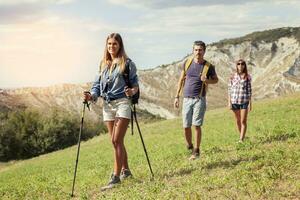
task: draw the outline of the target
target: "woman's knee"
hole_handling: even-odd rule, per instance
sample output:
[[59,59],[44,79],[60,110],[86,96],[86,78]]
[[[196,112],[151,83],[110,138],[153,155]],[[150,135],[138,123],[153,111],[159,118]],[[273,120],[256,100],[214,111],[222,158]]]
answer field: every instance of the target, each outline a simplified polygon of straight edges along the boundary
[[115,148],[116,145],[116,139],[115,141],[112,137],[111,139],[111,142]]
[[116,138],[112,138],[111,141],[114,147],[122,146],[123,145],[123,141],[120,139]]
[[248,120],[244,119],[242,120],[241,121],[241,125],[246,126],[247,125],[247,121]]

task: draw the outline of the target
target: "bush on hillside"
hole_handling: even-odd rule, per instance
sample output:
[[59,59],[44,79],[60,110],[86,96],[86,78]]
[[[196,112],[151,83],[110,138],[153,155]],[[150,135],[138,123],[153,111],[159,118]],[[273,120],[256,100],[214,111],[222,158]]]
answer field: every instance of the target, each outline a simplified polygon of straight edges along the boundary
[[[53,109],[47,116],[33,110],[26,109],[24,110],[19,110],[0,115],[1,120],[0,127],[0,161],[6,161],[14,159],[21,159],[30,158],[42,154],[47,153],[73,145],[77,143],[80,124],[80,120],[79,118],[67,113],[60,112],[56,109]],[[105,125],[91,122],[84,122],[84,132],[81,139],[85,140],[106,131]]]

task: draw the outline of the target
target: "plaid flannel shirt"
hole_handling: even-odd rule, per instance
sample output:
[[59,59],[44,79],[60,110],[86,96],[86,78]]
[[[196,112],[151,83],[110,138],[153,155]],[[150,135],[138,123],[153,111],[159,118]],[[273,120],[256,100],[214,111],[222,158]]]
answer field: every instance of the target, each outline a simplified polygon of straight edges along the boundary
[[249,102],[251,98],[252,93],[251,82],[251,78],[249,74],[246,79],[242,79],[236,72],[230,79],[229,81],[228,88],[228,93],[230,96],[232,105],[233,104],[241,104]]

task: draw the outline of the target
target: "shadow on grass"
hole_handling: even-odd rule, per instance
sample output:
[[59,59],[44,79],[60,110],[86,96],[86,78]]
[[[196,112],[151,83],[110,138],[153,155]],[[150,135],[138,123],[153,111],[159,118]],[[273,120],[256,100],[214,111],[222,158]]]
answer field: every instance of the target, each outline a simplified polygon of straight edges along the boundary
[[181,168],[181,169],[174,171],[163,174],[162,173],[162,177],[166,178],[170,178],[176,176],[182,176],[190,174],[196,169],[193,168]]
[[226,150],[219,148],[221,147],[213,146],[212,148],[205,150],[205,152],[207,155],[219,153],[224,153],[225,151]]
[[260,159],[261,157],[262,156],[255,155],[255,156],[247,158],[241,158],[228,160],[220,161],[209,163],[203,166],[203,168],[207,169],[222,168],[232,168],[239,164],[239,163],[244,162],[252,162]]
[[263,143],[269,143],[279,141],[285,141],[289,139],[291,139],[297,137],[297,136],[296,132],[278,132],[272,135],[266,135],[262,137],[259,137],[258,139],[261,143],[265,144]]

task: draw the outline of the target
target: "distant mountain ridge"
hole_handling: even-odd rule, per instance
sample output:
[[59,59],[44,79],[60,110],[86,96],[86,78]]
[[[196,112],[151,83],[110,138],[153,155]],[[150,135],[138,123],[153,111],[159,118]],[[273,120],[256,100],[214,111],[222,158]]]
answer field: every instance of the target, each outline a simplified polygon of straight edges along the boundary
[[[235,69],[235,61],[241,58],[245,59],[248,65],[248,69],[253,79],[252,85],[253,89],[253,96],[254,100],[259,99],[275,97],[300,91],[300,43],[300,27],[295,28],[282,28],[252,33],[240,38],[228,39],[208,45],[206,51],[205,58],[216,66],[216,70],[219,77],[219,83],[215,85],[210,85],[208,95],[208,107],[213,108],[225,106],[227,102],[227,89],[228,79]],[[160,105],[176,114],[172,106],[173,98],[175,94],[181,66],[186,57],[181,60],[168,65],[160,66],[152,70],[140,71],[141,87],[145,91],[145,98]]]
[[[219,83],[215,85],[210,85],[208,95],[208,108],[210,109],[225,106],[227,102],[227,85],[228,79],[235,69],[235,61],[241,58],[245,59],[248,65],[248,69],[253,79],[252,83],[254,100],[275,97],[300,91],[300,27],[293,28],[287,27],[251,33],[243,37],[222,40],[208,45],[206,51],[205,58],[216,66],[216,70],[219,77]],[[180,114],[180,110],[173,109],[173,102],[182,64],[185,58],[167,65],[162,65],[152,69],[142,70],[138,71],[140,81],[141,97],[139,108],[146,110],[151,113],[157,115],[167,118],[173,118]],[[36,107],[46,110],[50,107],[57,106],[70,112],[79,113],[82,105],[82,91],[90,89],[91,83],[83,84],[64,84],[41,88],[22,88],[10,90],[0,90],[0,108],[5,109],[12,109],[17,106],[23,106]],[[101,105],[98,103],[93,106],[91,114],[94,117],[101,115]]]

